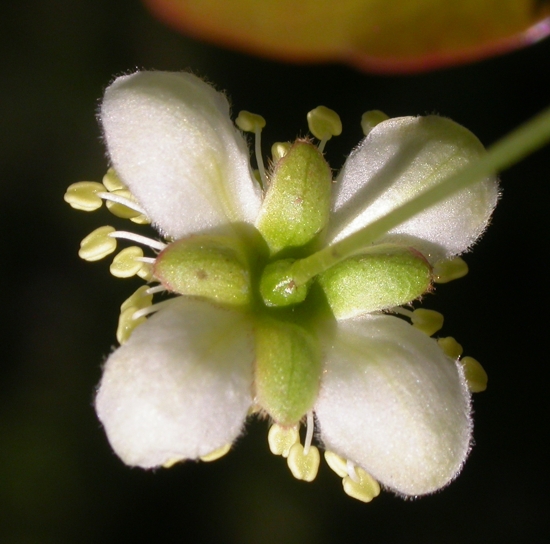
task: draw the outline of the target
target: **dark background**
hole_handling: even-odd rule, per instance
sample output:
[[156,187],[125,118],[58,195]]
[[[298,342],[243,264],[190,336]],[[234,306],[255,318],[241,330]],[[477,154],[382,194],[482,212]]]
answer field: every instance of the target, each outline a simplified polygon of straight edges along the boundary
[[265,422],[252,422],[230,455],[213,464],[186,464],[154,473],[125,467],[113,454],[92,409],[93,390],[100,377],[100,363],[116,341],[114,336],[120,303],[135,289],[134,283],[110,277],[107,262],[87,264],[77,258],[79,241],[108,216],[76,212],[63,202],[64,189],[75,180],[100,180],[107,166],[94,114],[103,90],[114,75],[138,68],[195,71],[229,92],[236,112],[242,108],[263,114],[267,121],[264,150],[273,141],[290,139],[307,131],[306,112],[321,103],[340,112],[345,132],[328,145],[328,158],[335,169],[361,137],[360,116],[367,109],[380,109],[393,116],[439,112],[465,125],[488,145],[550,103],[550,41],[513,54],[472,65],[413,76],[389,77],[367,75],[339,65],[295,66],[266,61],[188,40],[155,21],[137,1],[125,0],[31,0],[0,7],[0,203],[2,227],[1,297],[5,323],[0,328],[4,352],[0,373],[0,541],[8,544],[155,542],[288,543],[385,542],[410,543],[545,542],[548,535],[548,462],[547,445],[550,400],[548,392],[547,277],[550,149],[543,149],[502,175],[503,196],[488,232],[467,259],[471,272],[465,279],[438,288],[438,296],[428,298],[425,306],[444,312],[447,321],[441,334],[455,336],[490,374],[489,391],[475,396],[476,444],[461,476],[444,492],[415,501],[404,501],[386,492],[367,506],[344,495],[339,478],[323,463],[317,480],[310,484],[294,481],[282,460],[268,453]]

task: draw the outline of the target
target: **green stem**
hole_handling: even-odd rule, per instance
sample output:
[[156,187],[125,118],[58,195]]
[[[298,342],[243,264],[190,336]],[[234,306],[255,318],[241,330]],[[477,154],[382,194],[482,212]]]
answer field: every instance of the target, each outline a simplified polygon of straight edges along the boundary
[[338,242],[294,263],[291,268],[291,274],[297,286],[301,286],[315,276],[354,254],[369,246],[392,229],[425,209],[446,199],[455,193],[514,164],[550,141],[550,108],[548,108],[491,146],[485,156],[445,179],[438,185],[429,189],[365,227]]

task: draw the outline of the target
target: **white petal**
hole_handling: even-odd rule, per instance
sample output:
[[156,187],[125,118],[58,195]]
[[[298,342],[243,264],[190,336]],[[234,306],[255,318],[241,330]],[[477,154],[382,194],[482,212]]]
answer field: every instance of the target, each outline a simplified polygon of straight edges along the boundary
[[190,233],[204,231],[239,221],[254,223],[260,206],[260,190],[251,173],[247,146],[241,134],[237,132],[229,117],[229,106],[226,98],[200,79],[188,73],[150,72],[139,72],[132,75],[120,77],[106,90],[100,114],[110,158],[116,171],[161,231],[174,238],[180,238]]
[[471,424],[469,394],[461,372],[455,362],[445,356],[435,341],[398,318],[390,316],[369,316],[363,319],[339,322],[336,338],[327,347],[327,363],[320,394],[315,410],[320,426],[321,437],[326,448],[362,467],[383,485],[401,494],[413,496],[432,492],[448,484],[459,472],[468,454],[471,436]]
[[[466,129],[448,119],[436,116],[395,118],[378,124],[351,154],[338,178],[334,203],[334,212],[329,230],[329,240],[337,241],[369,224],[482,155],[485,151],[478,139]],[[393,229],[383,241],[401,243],[414,246],[433,262],[442,258],[460,254],[470,247],[485,229],[498,198],[497,179],[490,177],[474,186],[457,193],[447,200],[424,211]]]
[[128,342],[113,353],[106,363],[96,400],[96,411],[105,428],[112,447],[125,463],[146,468],[155,467],[174,460],[195,459],[234,441],[239,435],[251,403],[252,367],[254,358],[252,328],[247,318],[241,314],[219,308],[203,301],[179,297],[137,328]]

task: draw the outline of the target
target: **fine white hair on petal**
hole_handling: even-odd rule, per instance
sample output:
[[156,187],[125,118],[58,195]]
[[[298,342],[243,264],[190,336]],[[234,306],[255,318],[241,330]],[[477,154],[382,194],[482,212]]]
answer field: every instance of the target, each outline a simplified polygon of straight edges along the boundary
[[109,440],[116,453],[126,464],[146,468],[156,467],[175,460],[196,459],[233,442],[241,432],[251,402],[252,374],[254,351],[251,322],[244,314],[220,308],[203,301],[180,296],[135,330],[128,342],[114,352],[107,360],[95,403],[97,414],[104,426]]
[[[436,116],[408,117],[390,119],[377,125],[350,155],[338,177],[328,237],[329,241],[337,241],[366,226],[481,156],[485,151],[483,146],[471,132],[451,120]],[[432,262],[462,253],[468,249],[484,231],[498,199],[498,185],[495,177],[490,177],[453,195],[446,200],[425,210],[395,228],[381,241],[402,243],[416,247]]]
[[197,77],[188,73],[150,72],[138,72],[131,75],[119,77],[106,89],[100,113],[107,147],[114,169],[138,200],[154,223],[166,235],[177,239],[192,233],[227,227],[230,223],[239,222],[254,223],[261,203],[261,191],[251,172],[247,146],[242,136],[235,128],[229,117],[229,105],[225,96]]
[[447,485],[459,472],[469,452],[472,431],[470,397],[462,372],[456,362],[445,356],[435,341],[397,317],[389,316],[369,316],[356,320],[340,321],[335,338],[325,341],[326,365],[320,393],[315,410],[319,422],[321,438],[326,448],[362,467],[384,486],[406,496],[415,496],[433,492]]

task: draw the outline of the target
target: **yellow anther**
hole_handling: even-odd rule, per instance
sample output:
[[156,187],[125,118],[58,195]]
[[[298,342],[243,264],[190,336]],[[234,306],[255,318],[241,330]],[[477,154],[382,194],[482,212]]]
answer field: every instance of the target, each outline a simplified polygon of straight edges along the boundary
[[343,486],[345,493],[351,497],[364,502],[369,502],[380,494],[380,486],[376,480],[360,467],[355,467],[356,480],[352,479],[349,475],[343,478]]
[[284,427],[277,424],[273,424],[268,433],[268,442],[270,450],[274,455],[281,455],[286,458],[288,457],[291,447],[300,441],[298,426],[288,427]]
[[143,253],[142,249],[136,246],[131,246],[124,249],[118,254],[115,257],[110,267],[110,271],[113,276],[120,278],[128,278],[137,274],[144,265],[139,259],[143,258]]
[[342,478],[346,477],[348,475],[347,466],[347,460],[331,451],[325,451],[324,456],[326,461],[329,466],[336,474]]
[[88,181],[84,181],[75,183],[69,186],[64,196],[64,199],[69,205],[75,209],[85,211],[94,211],[101,207],[102,203],[101,197],[97,196],[97,193],[106,192],[106,188],[101,183]]
[[107,189],[108,191],[112,192],[123,189],[126,189],[126,187],[120,179],[113,168],[109,168],[102,180],[103,184]]
[[261,116],[257,114],[252,113],[242,109],[239,113],[235,123],[241,131],[254,133],[258,130],[264,129],[266,123],[265,119]]
[[146,216],[142,214],[140,214],[134,217],[130,217],[130,220],[135,223],[138,224],[142,225],[146,225],[151,223],[150,219]]
[[116,230],[111,226],[104,226],[95,230],[83,239],[80,245],[80,249],[78,253],[81,258],[87,261],[96,261],[101,259],[115,251],[117,244],[116,239],[108,235]]
[[200,461],[201,460],[205,462],[211,462],[217,460],[226,455],[229,451],[231,447],[231,444],[226,444],[226,445],[206,455],[200,457]]
[[145,285],[139,288],[127,299],[122,304],[116,336],[120,344],[126,343],[134,329],[140,324],[146,321],[146,317],[141,317],[137,319],[133,319],[134,314],[138,311],[152,305],[153,295],[147,292],[149,287]]
[[431,336],[441,329],[443,325],[444,317],[442,314],[433,310],[423,309],[415,309],[411,317],[412,326],[420,330],[429,336]]
[[120,308],[121,312],[123,312],[129,308],[133,307],[137,312],[137,310],[151,306],[152,304],[153,295],[147,293],[149,287],[145,285],[139,288],[127,299],[123,302]]
[[[123,204],[108,200],[107,199],[106,204],[107,209],[114,215],[121,218],[126,219],[132,219],[130,218],[141,216],[141,212],[135,210]],[[122,197],[130,201],[135,202],[134,197],[128,189],[118,189],[110,192],[111,194]]]
[[445,283],[464,277],[468,272],[468,264],[460,257],[456,257],[448,260],[443,260],[436,263],[433,269],[433,278],[436,283]]
[[150,282],[153,278],[153,268],[151,264],[147,263],[142,263],[142,267],[140,269],[137,273],[138,277],[139,277],[145,281]]
[[455,360],[459,358],[463,354],[463,349],[461,345],[452,337],[447,337],[443,338],[440,338],[437,340],[438,344],[445,354],[449,357]]
[[362,116],[361,123],[362,130],[365,136],[368,135],[375,126],[389,118],[385,113],[379,110],[373,110],[365,112]]
[[129,339],[134,329],[138,326],[146,321],[146,317],[141,317],[137,319],[133,319],[134,314],[141,308],[138,307],[130,306],[120,313],[116,335],[118,342],[122,345]]
[[184,461],[184,459],[180,458],[172,458],[165,462],[162,466],[164,468],[170,468],[176,464],[182,461]]
[[460,362],[463,367],[466,380],[470,391],[474,393],[485,391],[487,387],[488,376],[480,363],[472,357],[466,356],[461,359]]
[[291,144],[288,142],[277,142],[272,145],[271,150],[272,158],[274,162],[276,162],[286,155],[290,148],[291,148]]
[[340,135],[342,131],[342,124],[339,115],[334,111],[324,106],[319,106],[307,113],[307,121],[310,132],[318,139],[322,141],[330,139],[331,137]]
[[291,447],[288,455],[287,462],[289,468],[293,476],[297,479],[309,482],[313,481],[317,474],[320,462],[320,457],[319,450],[314,446],[310,446],[307,455],[304,452],[304,447],[298,442]]

